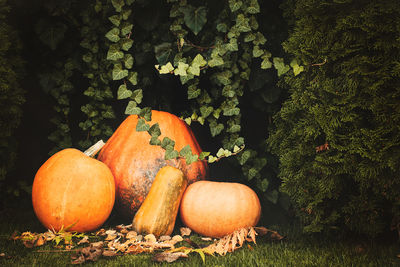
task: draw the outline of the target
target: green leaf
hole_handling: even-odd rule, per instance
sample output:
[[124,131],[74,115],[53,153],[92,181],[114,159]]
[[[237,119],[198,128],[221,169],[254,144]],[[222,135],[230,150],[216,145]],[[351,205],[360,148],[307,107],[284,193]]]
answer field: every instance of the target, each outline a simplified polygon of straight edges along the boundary
[[132,31],[133,25],[134,24],[129,23],[125,23],[123,27],[121,29],[121,34],[123,35],[127,35]]
[[161,143],[161,147],[166,150],[173,150],[173,149],[175,145],[175,141],[174,141],[171,139],[167,137],[164,137]]
[[170,63],[172,62],[168,62],[166,65],[162,65],[160,69],[158,64],[157,66],[156,64],[156,68],[158,69],[160,74],[168,74],[174,71],[174,68],[172,64]]
[[157,138],[161,135],[161,131],[158,123],[154,123],[156,124],[153,124],[150,128],[148,132],[152,137],[157,137]]
[[211,58],[208,62],[208,66],[212,67],[219,66],[224,64],[224,62],[223,58],[218,55],[215,55],[215,56]]
[[304,71],[304,66],[299,66],[299,65],[296,59],[293,59],[290,64],[290,65],[293,69],[294,75],[296,76],[302,72]]
[[198,155],[194,154],[195,155],[191,154],[189,155],[188,155],[184,157],[186,161],[186,162],[189,166],[190,164],[196,162],[198,159]]
[[134,101],[129,101],[129,102],[125,110],[125,114],[130,115],[137,115],[141,112],[141,108],[137,107],[137,103]]
[[238,46],[237,39],[235,38],[231,38],[229,41],[229,43],[225,44],[227,50],[230,51],[235,52],[233,51],[238,51]]
[[116,64],[113,69],[112,72],[112,76],[113,80],[120,80],[128,76],[128,70],[122,69],[122,66],[120,64]]
[[151,121],[152,113],[151,107],[144,107],[146,108],[142,108],[140,114],[138,115],[142,117],[147,121]]
[[161,144],[161,142],[158,138],[158,136],[153,136],[152,138],[151,136],[150,143],[152,145],[156,145],[160,146]]
[[200,67],[196,65],[192,65],[188,67],[187,71],[190,75],[191,74],[195,76],[199,76],[200,74]]
[[172,56],[173,51],[172,46],[170,42],[165,42],[158,45],[157,44],[154,48],[154,52],[157,60],[160,65],[164,65],[169,61],[171,56]]
[[107,60],[116,61],[123,58],[124,57],[124,53],[121,51],[116,49],[115,47],[111,46],[110,47],[110,48],[107,53]]
[[203,118],[207,118],[213,111],[214,110],[213,107],[209,106],[202,106],[200,109],[201,114]]
[[60,43],[64,40],[65,32],[66,32],[68,28],[65,24],[59,23],[51,23],[51,22],[44,19],[42,19],[36,24],[35,29],[36,33],[38,34],[39,38],[44,44],[48,46],[53,50],[55,50]]
[[238,153],[236,152],[240,151],[241,148],[236,145],[235,144],[233,151],[234,153]]
[[280,76],[284,74],[291,69],[290,68],[290,67],[284,63],[284,59],[282,58],[275,57],[274,56],[273,61],[274,66],[278,73],[278,76]]
[[199,156],[199,160],[203,160],[208,156],[210,155],[210,152],[208,152],[202,151]]
[[207,21],[207,9],[203,6],[196,8],[190,5],[186,5],[185,7],[181,8],[182,13],[183,12],[184,16],[184,20],[187,27],[196,35],[200,32]]
[[124,0],[111,0],[111,2],[113,6],[117,12],[121,12],[122,10],[122,8],[125,4]]
[[119,34],[120,32],[119,28],[114,28],[112,29],[106,33],[105,37],[112,42],[116,43],[117,42],[120,40]]
[[193,99],[198,97],[201,93],[201,89],[197,88],[196,85],[193,85],[188,87],[188,99]]
[[243,14],[239,14],[236,19],[236,26],[238,31],[241,32],[250,32],[251,30],[251,28],[249,24],[249,18],[246,18]]
[[179,62],[178,65],[178,67],[174,70],[174,74],[176,75],[185,76],[187,75],[187,70],[189,66],[189,65],[183,62]]
[[121,20],[121,16],[119,15],[114,15],[112,16],[111,16],[108,18],[111,23],[117,27],[120,25]]
[[137,85],[138,81],[137,82],[138,73],[136,72],[130,72],[128,77],[128,81],[133,85]]
[[148,131],[150,129],[150,125],[146,123],[146,121],[144,119],[140,118],[137,123],[136,127],[136,131],[140,132],[143,131]]
[[253,57],[256,58],[262,56],[264,53],[265,52],[261,49],[260,48],[258,45],[255,45],[253,49]]
[[212,137],[214,137],[221,133],[224,128],[224,125],[220,123],[219,124],[215,124],[215,126],[210,125],[210,130]]
[[260,13],[260,7],[257,0],[251,0],[250,3],[250,4],[247,9],[247,12],[250,14],[255,14]]
[[228,31],[228,27],[227,24],[223,23],[218,23],[216,27],[217,31],[225,33]]
[[272,190],[274,191],[268,191],[266,194],[266,198],[274,204],[276,204],[278,202],[279,192],[276,190]]
[[193,66],[197,66],[202,67],[206,65],[207,63],[206,59],[205,61],[202,55],[201,54],[197,54],[193,60],[191,64]]
[[127,69],[131,69],[133,66],[134,60],[131,54],[126,54],[125,57],[124,61],[124,65]]
[[140,104],[142,101],[143,97],[143,93],[142,89],[137,89],[133,91],[132,98],[137,104]]
[[121,47],[124,51],[128,51],[132,46],[133,44],[133,40],[131,39],[126,38],[124,39],[123,39],[121,43],[122,43]]
[[216,161],[218,158],[211,155],[209,155],[208,159],[208,163],[212,163]]
[[165,153],[165,160],[176,159],[179,155],[178,151],[174,150],[166,150]]
[[240,164],[240,165],[244,165],[248,160],[251,156],[251,152],[252,151],[246,150],[242,152],[238,155],[238,160]]
[[190,145],[187,145],[181,149],[179,153],[180,156],[185,157],[191,155],[192,155],[192,151]]
[[263,61],[261,63],[261,69],[268,69],[272,67],[272,62],[268,59],[270,58],[266,56],[261,58],[263,58]]
[[128,98],[132,95],[132,91],[128,89],[127,88],[125,84],[123,84],[119,86],[117,93],[117,99],[119,100]]
[[240,9],[243,3],[242,1],[234,0],[229,0],[229,6],[231,10],[231,12],[234,12]]
[[269,185],[269,181],[268,180],[264,178],[264,180],[263,178],[260,184],[260,187],[263,192],[267,192],[265,191],[267,190]]
[[126,9],[122,11],[122,19],[124,20],[128,20],[129,16],[131,15],[132,11],[131,9]]

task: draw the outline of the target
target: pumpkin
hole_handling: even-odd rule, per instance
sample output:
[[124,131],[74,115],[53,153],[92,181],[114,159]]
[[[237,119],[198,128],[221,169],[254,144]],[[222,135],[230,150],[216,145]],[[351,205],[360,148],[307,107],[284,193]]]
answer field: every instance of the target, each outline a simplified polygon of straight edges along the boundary
[[[207,161],[198,161],[188,165],[183,158],[169,160],[165,160],[165,151],[162,147],[149,144],[151,137],[146,131],[140,132],[135,131],[139,119],[137,115],[130,115],[125,119],[106,143],[99,154],[98,159],[108,165],[114,175],[116,186],[116,207],[122,215],[132,220],[132,218],[143,202],[149,191],[157,172],[164,166],[168,165],[180,168],[187,178],[189,183],[206,178],[208,171]],[[194,154],[201,154],[201,149],[192,131],[184,121],[172,114],[165,112],[153,110],[150,125],[158,123],[161,131],[161,135],[158,139],[163,140],[164,137],[168,137],[175,141],[175,150],[179,151],[187,145],[190,145],[191,149]]]
[[57,231],[64,229],[71,231],[84,232],[94,230],[103,224],[109,216],[113,208],[115,197],[115,187],[113,175],[107,166],[103,163],[91,157],[76,149],[68,148],[58,152],[49,158],[38,170],[34,178],[32,189],[32,202],[35,214],[41,223],[48,229],[53,229]]
[[157,174],[147,195],[144,201],[135,215],[132,223],[133,229],[139,233],[153,234],[157,237],[164,235],[170,235],[173,231],[176,219],[179,209],[180,202],[187,185],[187,180],[182,171],[172,166],[163,166]]
[[254,226],[257,224],[261,214],[261,208],[259,199],[257,195],[252,189],[245,185],[237,183],[206,181],[199,181],[188,186],[181,200],[180,215],[182,222],[188,227],[199,234],[204,236],[215,237],[222,237],[235,231],[241,228]]

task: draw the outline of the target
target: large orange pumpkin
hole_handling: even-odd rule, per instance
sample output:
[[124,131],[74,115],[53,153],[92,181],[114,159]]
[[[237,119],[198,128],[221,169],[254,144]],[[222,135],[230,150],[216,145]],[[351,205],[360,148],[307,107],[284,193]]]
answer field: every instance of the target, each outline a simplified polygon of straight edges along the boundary
[[103,163],[86,155],[77,149],[67,148],[55,154],[46,161],[39,169],[35,176],[32,189],[32,202],[35,213],[42,224],[48,229],[53,229],[57,231],[63,228],[67,228],[71,231],[84,232],[94,230],[103,224],[109,216],[113,208],[115,197],[115,187],[113,175],[107,166]]
[[253,226],[257,224],[261,214],[261,208],[259,199],[257,195],[252,189],[245,185],[237,183],[206,181],[199,181],[188,186],[181,200],[180,215],[182,222],[188,227],[194,231],[202,235],[212,237],[222,237],[235,231],[241,228]]
[[[208,166],[206,161],[198,161],[191,164],[187,165],[185,160],[181,158],[170,160],[165,160],[165,151],[162,147],[148,144],[151,138],[148,132],[137,132],[136,127],[138,120],[138,116],[134,115],[129,115],[122,123],[106,143],[100,152],[98,159],[108,165],[114,175],[116,186],[116,205],[121,214],[131,219],[142,204],[149,191],[155,177],[159,170],[164,166],[168,165],[179,168],[187,178],[189,184],[198,180],[205,179],[208,173]],[[193,133],[186,123],[175,115],[165,112],[153,110],[150,125],[158,123],[161,131],[160,141],[166,136],[175,141],[175,150],[180,150],[187,145],[190,145],[192,152],[199,155],[201,153],[201,149]]]

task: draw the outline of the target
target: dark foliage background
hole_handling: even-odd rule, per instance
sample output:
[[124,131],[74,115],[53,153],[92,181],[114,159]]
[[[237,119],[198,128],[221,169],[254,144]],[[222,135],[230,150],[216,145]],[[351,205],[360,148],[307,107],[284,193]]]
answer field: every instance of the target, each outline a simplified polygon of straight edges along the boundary
[[308,232],[352,230],[372,236],[390,230],[390,226],[399,222],[399,136],[399,39],[398,1],[390,0],[379,1],[245,0],[209,1],[163,0],[103,0],[89,1],[67,0],[0,0],[0,32],[1,112],[0,123],[1,161],[0,186],[2,209],[14,198],[29,200],[30,187],[37,169],[52,154],[66,147],[74,147],[84,150],[99,139],[106,140],[128,114],[138,114],[145,117],[150,108],[172,112],[190,124],[203,150],[212,153],[205,158],[210,162],[246,147],[237,155],[211,163],[211,180],[243,182],[256,190],[263,204],[263,224],[292,223],[296,214]]

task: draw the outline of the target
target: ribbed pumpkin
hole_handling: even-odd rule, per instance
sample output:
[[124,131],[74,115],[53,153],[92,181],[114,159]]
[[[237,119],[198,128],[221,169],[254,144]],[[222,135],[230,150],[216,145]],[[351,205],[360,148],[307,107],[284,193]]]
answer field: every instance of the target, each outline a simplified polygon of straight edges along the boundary
[[165,166],[160,169],[155,178],[149,192],[144,201],[135,215],[132,223],[133,229],[139,233],[153,234],[157,237],[164,235],[170,235],[173,231],[182,196],[187,186],[187,180],[182,171],[172,166]]
[[58,230],[69,227],[69,231],[85,232],[94,230],[103,224],[109,216],[113,208],[115,197],[115,187],[113,175],[107,166],[103,163],[86,155],[77,149],[67,148],[55,154],[46,161],[39,169],[35,176],[32,188],[32,202],[35,213],[42,224],[48,229],[53,229]]
[[180,215],[182,222],[189,228],[203,236],[216,237],[222,237],[244,227],[256,226],[261,214],[261,208],[259,199],[257,195],[252,189],[245,185],[237,183],[206,181],[199,181],[188,186],[181,200]]
[[[131,219],[142,204],[149,191],[155,177],[158,172],[162,167],[168,165],[180,168],[187,178],[189,184],[198,180],[205,179],[208,173],[208,167],[206,161],[200,161],[187,165],[184,159],[165,160],[165,150],[159,146],[150,145],[149,143],[151,136],[146,132],[137,132],[136,127],[138,120],[138,116],[134,115],[129,115],[122,123],[106,143],[102,150],[100,151],[98,159],[108,165],[114,176],[116,184],[116,205],[122,215]],[[193,133],[186,123],[175,115],[165,112],[153,110],[150,125],[158,123],[161,131],[160,141],[165,137],[168,137],[175,141],[175,149],[178,150],[189,144],[194,154],[201,154],[201,149]]]

